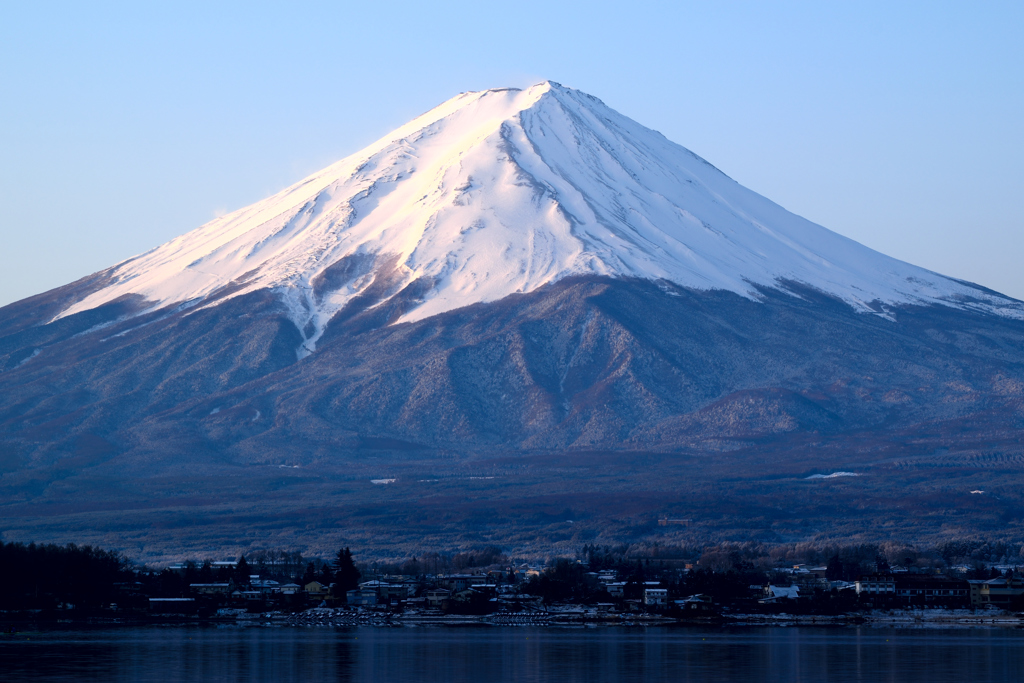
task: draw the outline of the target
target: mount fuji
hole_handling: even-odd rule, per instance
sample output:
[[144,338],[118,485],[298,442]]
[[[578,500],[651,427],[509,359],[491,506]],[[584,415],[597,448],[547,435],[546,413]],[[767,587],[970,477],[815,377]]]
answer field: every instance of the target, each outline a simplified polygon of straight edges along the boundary
[[[8,537],[40,540],[88,538],[150,557],[201,547],[292,543],[308,549],[338,541],[413,552],[425,537],[446,548],[493,541],[524,550],[670,534],[773,539],[856,533],[878,536],[897,508],[914,511],[905,523],[918,536],[1015,528],[1024,509],[1018,486],[1005,486],[1024,463],[1024,302],[890,258],[789,212],[740,185],[703,159],[579,91],[547,81],[530,88],[463,92],[366,148],[278,193],[78,282],[0,308],[0,505]],[[695,518],[690,527],[667,531],[648,525],[662,513]],[[828,477],[834,470],[866,476]]]

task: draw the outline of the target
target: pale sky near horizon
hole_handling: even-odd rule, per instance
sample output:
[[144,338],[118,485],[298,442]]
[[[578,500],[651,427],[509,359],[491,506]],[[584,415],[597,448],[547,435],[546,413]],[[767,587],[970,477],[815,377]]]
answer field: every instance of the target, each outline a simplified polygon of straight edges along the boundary
[[802,216],[897,258],[1024,299],[1024,215],[1019,206],[1024,184],[1024,2],[990,2],[977,7],[948,2],[773,3],[525,2],[497,5],[475,2],[419,3],[191,3],[146,7],[139,3],[0,3],[0,305],[58,286],[161,244],[223,213],[250,204],[353,152],[460,91],[528,85],[548,78],[585,91],[702,156],[741,183]]

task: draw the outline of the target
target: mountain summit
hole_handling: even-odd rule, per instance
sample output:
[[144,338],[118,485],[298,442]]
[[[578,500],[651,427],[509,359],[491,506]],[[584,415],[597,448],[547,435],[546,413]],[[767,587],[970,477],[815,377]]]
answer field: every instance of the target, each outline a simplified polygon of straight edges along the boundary
[[[0,309],[0,519],[5,540],[94,543],[154,558],[288,546],[318,556],[348,545],[389,557],[496,544],[516,555],[570,555],[584,544],[697,543],[710,539],[925,540],[1024,535],[1024,303],[894,260],[800,218],[734,182],[704,160],[581,93],[549,82],[526,89],[463,93],[350,157],[267,199],[102,272]],[[657,526],[662,517],[693,520],[686,528]]]
[[60,312],[63,317],[130,295],[142,296],[150,309],[178,302],[201,307],[259,289],[273,289],[283,300],[303,338],[299,356],[310,353],[331,319],[355,300],[376,305],[405,294],[390,323],[414,321],[449,310],[527,292],[572,275],[593,275],[661,280],[700,290],[719,289],[757,298],[757,287],[781,288],[796,282],[842,299],[859,310],[884,314],[887,305],[940,303],[1024,316],[1021,304],[885,256],[790,213],[740,185],[696,155],[613,110],[594,97],[549,81],[524,89],[497,89],[458,95],[364,149],[265,200],[222,217],[110,270],[108,284]]

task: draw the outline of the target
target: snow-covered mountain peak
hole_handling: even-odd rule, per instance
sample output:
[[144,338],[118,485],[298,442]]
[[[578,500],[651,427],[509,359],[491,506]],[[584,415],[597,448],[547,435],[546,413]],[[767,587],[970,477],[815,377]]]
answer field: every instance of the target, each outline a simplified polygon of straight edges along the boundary
[[546,81],[526,89],[499,89],[460,94],[352,155],[265,200],[216,219],[149,252],[115,266],[111,284],[64,311],[62,317],[131,294],[143,295],[155,307],[187,301],[202,307],[260,288],[278,292],[306,341],[300,355],[311,352],[329,320],[357,297],[382,303],[400,292],[414,292],[418,302],[399,321],[415,320],[463,306],[530,291],[566,276],[587,274],[667,280],[686,287],[727,290],[756,297],[754,285],[776,287],[787,281],[801,282],[838,297],[865,311],[877,311],[879,304],[930,303],[975,307],[1023,318],[1021,304],[887,257],[794,215],[737,183],[691,152],[613,110],[587,94]]

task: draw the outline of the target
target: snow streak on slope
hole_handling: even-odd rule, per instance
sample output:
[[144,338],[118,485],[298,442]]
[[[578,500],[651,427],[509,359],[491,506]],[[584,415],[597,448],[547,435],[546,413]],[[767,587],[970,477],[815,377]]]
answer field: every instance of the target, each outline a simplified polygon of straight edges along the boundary
[[192,301],[198,308],[258,288],[277,290],[306,341],[299,356],[311,352],[330,318],[361,293],[383,302],[412,284],[421,302],[401,319],[415,320],[463,306],[529,291],[566,276],[587,274],[667,280],[686,287],[727,290],[756,297],[755,285],[781,287],[788,279],[813,286],[866,311],[882,312],[884,304],[939,303],[1024,317],[1020,303],[887,257],[794,215],[735,182],[691,152],[614,111],[589,95],[548,82],[524,90],[508,89],[460,94],[367,148],[265,200],[218,219],[114,268],[114,282],[60,314],[69,315],[129,294],[141,294],[156,306]]

